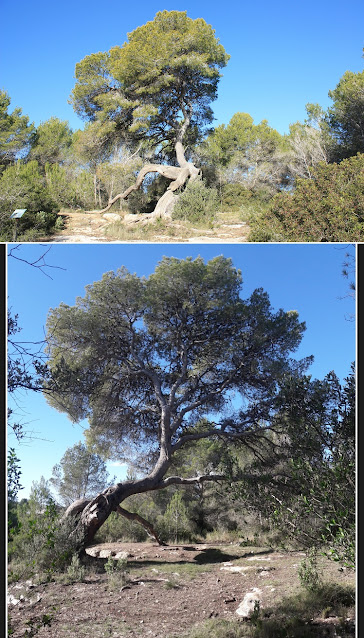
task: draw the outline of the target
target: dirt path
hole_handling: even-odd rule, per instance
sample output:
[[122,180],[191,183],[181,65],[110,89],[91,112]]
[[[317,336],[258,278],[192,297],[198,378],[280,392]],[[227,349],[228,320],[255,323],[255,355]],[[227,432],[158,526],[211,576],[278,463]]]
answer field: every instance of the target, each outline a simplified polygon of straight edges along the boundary
[[135,238],[133,236],[134,229],[126,227],[126,239],[122,241],[109,238],[105,233],[107,227],[112,223],[110,219],[106,219],[98,213],[83,213],[75,211],[69,211],[60,214],[64,222],[64,229],[46,240],[52,243],[157,243],[173,242],[196,243],[235,243],[246,242],[249,229],[246,222],[239,221],[235,222],[234,215],[226,213],[219,213],[216,228],[210,230],[183,226],[180,222],[169,222],[169,229],[173,232],[166,234],[160,233],[157,228],[152,232],[153,228],[148,226],[148,232],[144,237],[142,233]]
[[[74,636],[99,638],[103,636],[122,637],[173,638],[207,619],[244,620],[237,615],[236,610],[246,594],[254,588],[259,592],[260,606],[264,609],[299,591],[298,567],[303,554],[298,552],[280,553],[266,548],[245,548],[235,544],[217,546],[199,544],[162,547],[148,543],[115,543],[95,546],[88,551],[96,557],[87,559],[95,564],[88,570],[83,582],[68,584],[53,582],[40,584],[18,583],[9,587],[9,594],[18,601],[9,605],[13,638],[36,634],[25,632],[33,628],[39,638],[70,638]],[[123,581],[120,572],[112,582],[105,572],[104,565],[109,555],[115,556],[120,550],[127,556],[127,582]],[[355,582],[355,577],[347,572],[338,572],[337,565],[330,563],[326,569],[335,581],[344,584]]]

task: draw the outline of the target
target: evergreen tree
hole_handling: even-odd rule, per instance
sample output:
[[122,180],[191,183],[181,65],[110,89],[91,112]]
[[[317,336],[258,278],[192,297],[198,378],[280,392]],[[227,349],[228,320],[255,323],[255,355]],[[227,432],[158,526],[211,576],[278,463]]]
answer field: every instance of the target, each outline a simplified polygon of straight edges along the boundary
[[[101,280],[87,287],[86,295],[72,307],[64,304],[51,311],[47,322],[48,338],[49,372],[45,382],[50,403],[55,407],[67,413],[74,422],[88,418],[90,426],[86,434],[88,444],[106,457],[135,464],[144,475],[105,490],[83,508],[80,521],[87,542],[119,504],[131,495],[165,488],[170,485],[192,485],[223,478],[216,472],[187,477],[167,475],[175,454],[194,442],[219,439],[229,442],[258,436],[264,415],[268,418],[273,408],[278,379],[293,369],[304,369],[311,360],[295,363],[289,355],[299,346],[305,326],[299,322],[297,312],[272,311],[267,293],[258,288],[245,302],[240,296],[241,275],[227,258],[218,257],[205,264],[201,258],[183,260],[164,258],[147,280],[131,274],[124,268],[105,274]],[[229,405],[232,391],[241,397],[245,409],[226,418],[222,412]],[[197,432],[193,426],[204,416],[209,419],[209,427]]]
[[11,101],[9,96],[6,91],[0,89],[0,170],[12,163],[27,153],[34,134],[34,125],[29,122],[29,117],[22,114],[21,108],[15,108],[11,114],[8,111]]
[[83,443],[79,442],[72,447],[67,449],[59,464],[53,466],[52,475],[50,482],[57,492],[63,505],[68,505],[78,499],[91,499],[109,484],[109,478],[105,463],[99,455],[91,453]]
[[173,156],[174,165],[158,164],[147,164],[141,171],[135,184],[112,199],[107,208],[120,198],[124,199],[134,190],[140,187],[148,173],[158,173],[172,181],[154,213],[165,215],[174,200],[173,192],[185,184],[188,179],[195,179],[200,171],[185,156],[185,146],[196,142],[212,119],[211,101],[217,97],[217,87],[220,76],[219,70],[225,66],[229,57],[216,37],[212,28],[201,18],[194,20],[188,18],[186,12],[166,11],[157,12],[153,21],[147,23],[128,34],[128,41],[121,47],[116,45],[108,52],[89,55],[76,65],[76,85],[72,93],[71,101],[78,114],[100,126],[107,136],[112,135],[115,140],[127,140],[131,146],[140,145],[151,152],[164,158]]

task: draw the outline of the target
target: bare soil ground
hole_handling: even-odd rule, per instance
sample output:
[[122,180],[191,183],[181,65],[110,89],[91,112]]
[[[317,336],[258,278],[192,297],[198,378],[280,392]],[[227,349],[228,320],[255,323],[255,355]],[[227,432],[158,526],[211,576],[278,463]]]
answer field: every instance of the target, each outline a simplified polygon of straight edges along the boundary
[[65,227],[46,241],[60,243],[93,243],[148,242],[158,243],[171,242],[204,243],[235,243],[246,242],[249,231],[247,224],[239,219],[239,214],[229,213],[218,213],[216,222],[212,229],[195,228],[191,225],[172,221],[165,224],[149,224],[143,227],[139,225],[124,226],[122,234],[122,239],[118,238],[121,234],[116,231],[115,226],[109,219],[105,219],[100,213],[88,213],[73,211],[60,212]]
[[[150,543],[114,543],[99,545],[93,548],[93,553],[100,554],[105,558],[87,558],[90,563],[84,581],[71,584],[53,582],[34,585],[29,582],[9,585],[9,594],[19,601],[9,605],[10,623],[13,638],[36,635],[40,638],[103,637],[129,637],[172,638],[209,618],[214,619],[239,620],[236,611],[245,594],[255,587],[261,589],[260,602],[262,609],[278,604],[286,597],[302,590],[298,579],[298,568],[303,556],[301,552],[277,552],[267,548],[243,547],[238,544],[221,545],[193,544],[163,547]],[[121,580],[111,583],[104,569],[107,555],[114,555],[120,551],[126,552],[128,565],[127,584]],[[339,571],[336,564],[322,558],[326,580],[345,585],[355,585],[355,575],[349,571]],[[329,618],[312,620],[333,627],[340,619]],[[231,567],[244,569],[232,571]],[[339,635],[331,632],[330,636]]]

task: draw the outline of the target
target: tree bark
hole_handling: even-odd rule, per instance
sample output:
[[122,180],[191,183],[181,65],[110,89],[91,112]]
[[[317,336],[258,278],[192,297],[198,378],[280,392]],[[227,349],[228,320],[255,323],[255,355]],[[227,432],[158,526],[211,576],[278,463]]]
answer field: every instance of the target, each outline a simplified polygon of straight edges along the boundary
[[171,218],[173,208],[179,196],[173,193],[182,186],[189,180],[193,181],[199,176],[200,170],[193,163],[186,160],[182,141],[178,140],[175,145],[176,156],[179,166],[171,166],[159,164],[148,164],[141,169],[134,184],[129,187],[123,192],[110,199],[106,207],[97,211],[86,211],[94,213],[97,212],[101,214],[106,212],[119,200],[126,200],[131,193],[140,189],[146,176],[150,173],[157,173],[171,180],[167,190],[159,200],[153,213],[139,214],[130,214],[125,216],[124,223],[147,223],[160,218],[167,219]]
[[[137,513],[131,512],[123,508],[118,505],[115,511],[119,514],[124,517],[128,520],[135,521],[142,525],[146,531],[148,535],[153,537],[159,545],[166,545],[160,538],[153,525],[148,521]],[[90,499],[83,498],[77,500],[70,505],[66,510],[61,520],[64,520],[72,516],[75,517],[82,512],[85,508],[90,502]]]

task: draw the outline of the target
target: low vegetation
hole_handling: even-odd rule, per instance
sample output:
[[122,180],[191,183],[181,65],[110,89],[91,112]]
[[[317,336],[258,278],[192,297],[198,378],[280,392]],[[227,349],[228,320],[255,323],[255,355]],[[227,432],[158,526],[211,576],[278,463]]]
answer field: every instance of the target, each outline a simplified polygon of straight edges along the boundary
[[[65,638],[72,635],[71,616],[76,618],[82,631],[100,638],[110,631],[119,636],[149,635],[160,638],[276,638],[340,636],[346,638],[354,635],[355,575],[350,570],[341,572],[327,559],[319,556],[318,560],[321,577],[319,581],[302,579],[301,569],[304,558],[302,552],[277,551],[272,548],[253,546],[243,546],[239,543],[207,545],[202,543],[177,545],[161,548],[150,543],[124,543],[97,545],[104,553],[122,551],[128,554],[128,559],[104,558],[92,558],[87,554],[81,559],[72,559],[71,565],[62,573],[56,572],[46,581],[33,577],[31,588],[22,580],[10,585],[9,591],[13,597],[23,597],[19,603],[9,605],[9,634],[17,638],[24,635],[34,635],[47,625],[52,628],[52,637]],[[239,618],[236,611],[245,593],[259,587],[260,597],[245,619]],[[230,565],[245,569],[244,573],[228,571]],[[33,634],[23,634],[32,628]]]

